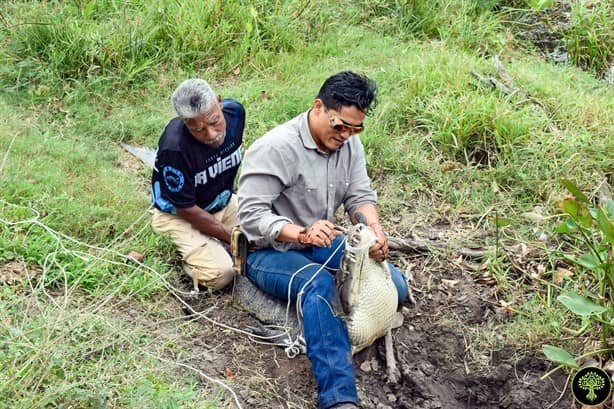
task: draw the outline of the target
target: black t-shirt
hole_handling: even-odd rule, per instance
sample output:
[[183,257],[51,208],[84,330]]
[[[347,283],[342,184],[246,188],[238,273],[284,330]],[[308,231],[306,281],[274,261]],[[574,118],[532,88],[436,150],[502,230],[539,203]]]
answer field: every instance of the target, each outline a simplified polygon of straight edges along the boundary
[[164,212],[175,214],[177,208],[187,208],[196,205],[211,213],[217,212],[226,206],[232,193],[233,185],[242,157],[242,141],[245,122],[245,110],[239,102],[231,99],[224,99],[222,109],[226,122],[226,134],[224,142],[221,146],[214,148],[200,142],[193,137],[181,119],[177,118],[170,121],[159,140],[152,180],[152,201],[154,206]]

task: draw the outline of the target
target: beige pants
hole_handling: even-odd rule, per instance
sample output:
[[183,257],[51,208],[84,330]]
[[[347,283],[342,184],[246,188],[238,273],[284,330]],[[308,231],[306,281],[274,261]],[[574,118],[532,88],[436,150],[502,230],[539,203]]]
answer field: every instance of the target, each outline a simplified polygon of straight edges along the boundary
[[[212,289],[221,289],[233,281],[234,274],[232,258],[220,240],[202,233],[196,229],[187,221],[178,216],[162,212],[153,208],[152,225],[155,232],[169,236],[177,247],[183,259],[184,271],[197,283]],[[237,211],[238,207],[237,197],[233,194],[227,207],[212,215],[219,221],[229,227],[238,225]]]

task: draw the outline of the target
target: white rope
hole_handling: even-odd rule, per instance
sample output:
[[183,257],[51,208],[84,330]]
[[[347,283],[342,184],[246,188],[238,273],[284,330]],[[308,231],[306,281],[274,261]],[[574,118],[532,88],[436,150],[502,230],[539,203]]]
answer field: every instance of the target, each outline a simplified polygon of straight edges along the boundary
[[[56,299],[46,292],[44,284],[47,271],[53,264],[61,268],[64,278],[64,287],[65,305],[68,301],[68,296],[77,289],[77,285],[89,270],[94,267],[96,263],[91,263],[86,266],[83,273],[69,289],[68,280],[65,269],[58,263],[56,256],[63,253],[73,255],[85,261],[94,260],[120,266],[125,266],[132,269],[134,266],[125,262],[117,261],[102,257],[106,254],[113,255],[137,264],[135,272],[142,268],[153,275],[163,284],[164,288],[195,316],[201,318],[214,325],[251,337],[258,336],[249,332],[222,323],[212,319],[203,313],[194,310],[180,295],[189,295],[190,292],[181,291],[168,282],[159,272],[143,263],[109,247],[103,248],[88,244],[55,230],[39,220],[40,214],[36,209],[11,203],[0,198],[0,204],[15,208],[29,209],[34,215],[26,219],[13,221],[0,217],[0,222],[11,228],[17,226],[23,225],[38,226],[56,239],[56,250],[48,253],[43,262],[43,277],[40,281],[39,285],[44,294],[58,307]],[[188,365],[175,361],[174,364],[197,372],[206,379],[222,386],[231,392],[239,409],[241,406],[236,395],[232,389],[221,381],[207,376],[199,370]],[[102,256],[76,250],[69,250],[65,245],[63,240],[82,247],[102,253]],[[94,307],[94,311],[106,305],[120,290],[119,285],[106,299]],[[127,230],[131,228],[140,221],[150,212],[148,208]],[[171,362],[163,358],[158,357],[146,351],[142,351],[162,361]],[[123,237],[126,230],[117,237]],[[113,240],[110,244],[114,244],[118,240]],[[270,337],[258,337],[266,340]],[[141,229],[139,233],[145,230],[146,226]]]
[[[351,246],[345,236],[323,264],[313,263],[309,263],[296,270],[292,275],[289,282],[287,293],[287,300],[285,320],[284,325],[280,327],[283,331],[278,334],[266,337],[258,336],[262,339],[270,338],[268,339],[277,338],[286,335],[293,341],[285,348],[286,355],[291,359],[302,353],[306,353],[306,341],[302,335],[304,330],[304,320],[302,308],[302,298],[308,285],[312,283],[319,273],[327,266],[330,261],[344,244],[346,251],[354,254],[363,252],[372,246],[378,240],[374,237],[362,246]],[[305,269],[311,266],[319,266],[312,276],[305,282],[297,294],[296,304],[297,318],[299,326],[296,332],[296,337],[292,340],[292,334],[290,333],[289,318],[289,314],[291,303],[291,294],[292,284],[296,276]],[[334,315],[334,310],[326,300],[321,297],[324,300],[331,311]],[[269,343],[269,344],[279,346],[279,343]],[[273,326],[265,326],[265,328],[273,328]],[[335,268],[330,268],[333,270],[340,270]],[[257,342],[260,343],[267,344],[263,342]]]
[[[103,257],[104,253],[117,256],[137,264],[135,271],[142,268],[158,279],[169,292],[192,314],[196,317],[201,318],[212,324],[246,336],[255,343],[280,346],[280,344],[266,341],[280,337],[280,334],[265,336],[256,334],[217,321],[210,318],[202,312],[195,311],[180,295],[191,295],[191,292],[182,291],[171,284],[157,271],[141,262],[110,248],[118,239],[113,240],[108,247],[104,248],[88,244],[53,229],[39,220],[40,214],[36,209],[14,204],[0,198],[0,203],[17,208],[29,209],[36,215],[20,221],[10,221],[0,217],[0,222],[10,226],[29,224],[38,226],[57,239],[57,245],[62,251],[57,250],[47,255],[43,265],[43,280],[39,281],[43,291],[51,300],[55,300],[44,289],[44,280],[51,257],[55,261],[55,256],[63,252],[72,254],[87,262],[92,258],[114,265],[134,267],[128,263],[111,260]],[[303,320],[302,299],[307,287],[328,264],[345,242],[347,250],[353,252],[363,250],[366,246],[356,247],[348,246],[345,236],[323,264],[310,263],[298,269],[292,274],[288,288],[288,299],[286,309],[285,325],[281,327],[291,340],[292,338],[289,325],[289,311],[291,304],[291,289],[294,278],[302,271],[310,266],[319,265],[318,269],[303,285],[297,294],[296,307],[299,326],[295,339],[286,347],[285,352],[290,359],[306,351],[306,343],[302,335],[304,327]],[[68,250],[60,238],[88,249],[102,252],[101,256],[75,250]],[[69,288],[65,270],[63,270],[64,279],[65,303],[68,302],[68,297],[77,287],[84,274]],[[121,288],[117,287],[107,298],[96,307],[103,307],[118,294]],[[149,213],[150,207],[138,217],[134,223],[125,230],[127,231],[137,224]],[[83,272],[89,271],[96,263],[90,263]],[[139,230],[139,234],[148,227],[145,226]],[[116,237],[123,237],[125,232]],[[266,326],[271,329],[274,326]]]
[[[204,319],[214,325],[248,336],[256,336],[246,331],[221,323],[210,318],[200,312],[194,310],[180,295],[191,295],[192,293],[188,291],[182,291],[172,285],[158,272],[154,269],[120,252],[107,248],[103,248],[85,243],[53,229],[38,220],[39,212],[34,209],[28,208],[36,213],[36,217],[29,218],[21,221],[13,222],[0,218],[0,222],[10,226],[25,224],[29,223],[41,227],[51,235],[65,239],[75,244],[94,250],[96,250],[115,255],[131,262],[137,264],[138,268],[142,268],[150,273],[157,278],[170,293],[185,307],[194,315]],[[114,265],[124,266],[134,268],[130,263],[115,261],[88,253],[72,250],[68,250],[59,239],[57,244],[67,253],[71,253],[80,258],[87,261],[92,258]],[[10,203],[0,198],[0,203],[19,208],[26,208],[26,207]],[[47,256],[45,260],[47,260],[53,255],[61,252],[57,251]],[[95,265],[92,263],[87,266],[85,271],[87,271]],[[114,290],[116,293],[120,291],[119,287],[118,289]],[[265,339],[271,337],[259,337]],[[142,214],[147,214],[149,210]],[[119,235],[124,235],[125,232]]]
[[[280,328],[281,332],[274,335],[266,336],[251,334],[263,340],[278,338],[287,335],[291,341],[289,345],[272,342],[261,342],[251,339],[256,343],[280,346],[285,346],[286,355],[291,359],[301,354],[306,354],[306,342],[303,336],[303,328],[302,297],[306,288],[326,266],[343,245],[345,242],[345,237],[341,241],[323,264],[315,263],[309,263],[301,267],[294,272],[291,277],[288,286],[286,312],[283,326],[275,325],[266,325],[263,327],[269,329]],[[291,304],[291,294],[292,284],[297,275],[310,266],[319,266],[318,270],[305,282],[297,294],[296,306],[298,326],[294,340],[292,336],[289,317]],[[333,270],[339,270],[334,268],[329,268]]]
[[142,348],[137,344],[132,342],[132,340],[126,338],[120,330],[116,328],[109,322],[105,319],[104,321],[107,326],[114,330],[116,334],[123,338],[127,341],[142,353],[160,361],[169,364],[174,365],[185,368],[197,373],[202,377],[212,383],[218,384],[225,389],[230,392],[236,404],[238,409],[242,409],[239,399],[237,395],[232,388],[231,388],[223,382],[207,375],[202,371],[194,367],[184,363],[175,361],[171,361],[167,359],[152,353]]
[[[286,354],[290,359],[296,357],[299,353],[296,351],[306,352],[306,341],[302,335],[304,330],[302,303],[302,298],[306,288],[315,278],[328,264],[344,243],[346,239],[345,236],[326,260],[303,285],[297,295],[296,303],[297,317],[299,327],[297,330],[297,337],[285,350]],[[309,263],[296,271],[292,274],[288,287],[288,295],[286,319],[286,326],[288,323],[288,317],[291,300],[290,296],[291,294],[292,283],[297,274],[307,267],[314,265],[319,265],[316,263]]]

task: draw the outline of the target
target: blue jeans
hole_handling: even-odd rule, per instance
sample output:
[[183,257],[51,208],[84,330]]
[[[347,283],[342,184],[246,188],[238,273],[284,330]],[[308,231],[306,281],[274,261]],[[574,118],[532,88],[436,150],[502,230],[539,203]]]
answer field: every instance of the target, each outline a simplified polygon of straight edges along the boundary
[[[358,403],[355,381],[355,374],[348,332],[342,317],[343,313],[334,277],[343,256],[345,236],[338,236],[329,248],[312,246],[301,250],[293,250],[282,252],[269,248],[255,251],[247,257],[247,277],[262,290],[282,300],[288,300],[288,289],[291,283],[290,299],[296,302],[299,292],[303,289],[301,299],[307,354],[311,362],[318,385],[318,408],[325,409],[342,402]],[[405,277],[402,272],[390,264],[393,282],[397,288],[400,305],[407,295],[408,291]],[[330,256],[331,258],[324,268],[311,280],[314,275]],[[292,278],[295,272],[302,268],[302,270]],[[310,279],[310,284],[303,288]]]

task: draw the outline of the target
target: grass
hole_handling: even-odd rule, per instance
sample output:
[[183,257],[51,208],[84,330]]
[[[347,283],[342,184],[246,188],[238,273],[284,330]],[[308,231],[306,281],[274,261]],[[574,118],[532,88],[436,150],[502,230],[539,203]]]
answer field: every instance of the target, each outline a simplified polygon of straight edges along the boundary
[[162,349],[162,339],[152,339],[138,323],[118,318],[118,304],[113,305],[113,310],[102,308],[99,301],[82,299],[74,294],[69,298],[45,296],[40,287],[26,295],[19,293],[20,288],[2,287],[0,293],[0,323],[1,401],[15,408],[30,407],[60,407],[69,406],[86,408],[113,407],[169,408],[178,407],[192,408],[203,407],[202,402],[211,391],[202,391],[195,376],[173,377],[166,364],[169,351]]
[[[504,334],[504,342],[535,349],[543,339],[560,335],[557,329],[567,319],[552,300],[559,288],[551,284],[560,244],[553,234],[557,200],[566,194],[558,182],[563,177],[573,180],[586,191],[595,192],[605,178],[613,185],[614,90],[593,76],[609,57],[607,9],[584,10],[568,35],[596,32],[590,47],[578,38],[576,63],[589,70],[550,64],[521,47],[502,22],[512,16],[500,1],[361,1],[342,6],[330,1],[246,2],[212,2],[156,0],[152,2],[99,0],[66,2],[13,2],[3,7],[0,46],[0,264],[17,261],[39,274],[33,289],[0,286],[1,330],[10,342],[0,343],[1,396],[15,408],[78,402],[82,407],[191,407],[204,400],[212,407],[223,405],[222,400],[206,400],[200,384],[159,360],[161,342],[107,309],[95,315],[84,297],[149,303],[168,290],[167,278],[176,272],[172,245],[148,228],[149,170],[133,167],[118,142],[154,147],[165,124],[173,115],[168,97],[185,77],[200,76],[209,79],[223,96],[237,99],[247,107],[246,146],[274,126],[308,108],[324,78],[345,68],[365,73],[378,82],[380,105],[367,119],[362,140],[367,150],[369,171],[380,196],[384,224],[402,235],[417,223],[427,226],[445,220],[453,227],[475,226],[494,244],[495,216],[511,220],[500,239],[535,244],[536,231],[548,233],[552,241],[544,280],[531,287],[516,278],[508,260],[492,257],[491,268],[508,300],[517,299],[523,310],[511,320],[497,323],[493,333]],[[519,92],[509,95],[481,84],[470,72],[497,77],[493,56],[499,56]],[[123,255],[135,249],[145,254],[145,268],[134,268]],[[543,208],[545,219],[537,223],[521,216],[537,206]],[[69,306],[59,306],[46,291],[68,292]],[[8,382],[23,378],[28,382],[18,390]],[[38,339],[56,353],[42,354]],[[144,350],[154,355],[136,364]],[[61,353],[74,359],[60,363]],[[25,320],[29,308],[37,313]],[[516,340],[516,333],[530,334]],[[559,286],[574,286],[573,280]]]
[[583,2],[575,2],[572,6],[572,24],[565,32],[564,36],[573,63],[598,75],[604,74],[614,63],[614,7],[611,2],[598,2],[594,4]]

